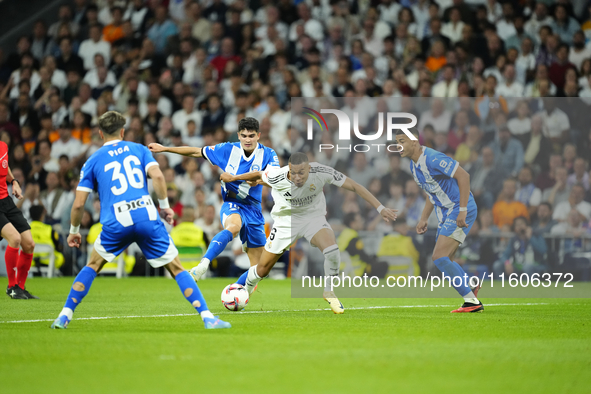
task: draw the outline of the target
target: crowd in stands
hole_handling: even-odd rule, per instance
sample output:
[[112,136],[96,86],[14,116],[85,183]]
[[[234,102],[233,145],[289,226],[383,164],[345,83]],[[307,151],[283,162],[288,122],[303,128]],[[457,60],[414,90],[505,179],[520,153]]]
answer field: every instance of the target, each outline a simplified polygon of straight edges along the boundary
[[[292,108],[293,97],[303,97],[323,108],[338,108],[348,113],[358,112],[361,132],[376,132],[382,113],[396,109],[417,114],[421,143],[454,157],[471,174],[471,188],[480,209],[476,233],[532,228],[532,234],[544,233],[580,235],[589,232],[591,216],[589,172],[591,138],[589,117],[591,100],[591,9],[585,1],[409,0],[277,0],[75,0],[50,18],[36,22],[30,33],[19,38],[12,53],[3,53],[0,62],[0,139],[10,145],[10,168],[23,187],[25,198],[17,203],[29,220],[31,207],[41,204],[46,207],[45,222],[66,227],[81,164],[102,145],[96,125],[98,117],[109,110],[118,110],[127,117],[125,139],[145,144],[204,146],[237,139],[237,121],[249,115],[260,120],[261,143],[274,148],[284,164],[291,151],[307,151],[312,159],[337,168],[365,185],[389,206],[401,210],[399,223],[414,228],[426,198],[409,175],[408,164],[395,154],[316,151],[306,136],[306,122],[299,108]],[[217,170],[204,161],[165,154],[156,157],[166,177],[170,201],[181,222],[190,221],[183,207],[190,207],[195,221],[209,240],[220,228],[218,214],[221,201]],[[392,231],[355,194],[332,190],[328,196],[329,216],[339,224],[347,213],[361,213],[361,231]],[[98,200],[89,201],[82,228],[88,228],[98,221]],[[334,133],[317,133],[315,142],[338,144]],[[267,191],[263,207],[267,216],[273,204]]]

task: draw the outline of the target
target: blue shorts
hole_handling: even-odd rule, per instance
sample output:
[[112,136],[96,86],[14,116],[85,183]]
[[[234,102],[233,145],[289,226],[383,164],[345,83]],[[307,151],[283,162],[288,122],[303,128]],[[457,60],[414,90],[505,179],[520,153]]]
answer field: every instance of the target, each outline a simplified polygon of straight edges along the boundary
[[111,262],[134,242],[138,245],[150,265],[155,268],[163,266],[171,262],[178,254],[177,250],[163,223],[158,219],[154,221],[143,221],[132,225],[128,227],[120,227],[116,229],[112,229],[104,227],[96,240],[94,244],[94,248],[106,261]]
[[468,226],[464,228],[458,227],[456,222],[459,211],[459,205],[455,207],[448,214],[448,210],[441,210],[442,214],[443,214],[439,224],[436,236],[436,241],[440,234],[454,239],[460,243],[463,243],[477,217],[478,210],[475,202],[471,198],[467,206],[467,211],[466,222]]
[[241,242],[250,248],[254,248],[263,247],[266,242],[266,236],[264,228],[264,219],[259,205],[246,204],[242,204],[235,202],[224,202],[220,211],[220,219],[223,226],[225,226],[225,221],[231,214],[239,214],[242,221],[242,226],[239,234]]

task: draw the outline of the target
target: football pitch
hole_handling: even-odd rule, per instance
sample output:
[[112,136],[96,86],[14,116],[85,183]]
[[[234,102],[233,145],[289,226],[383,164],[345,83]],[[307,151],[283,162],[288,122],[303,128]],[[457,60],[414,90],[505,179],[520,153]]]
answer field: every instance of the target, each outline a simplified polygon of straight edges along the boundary
[[[231,279],[208,279],[199,283],[211,310],[234,325],[230,330],[205,330],[201,321],[172,280],[161,278],[137,278],[117,279],[99,277],[66,330],[50,330],[49,326],[61,309],[74,278],[34,279],[27,282],[29,290],[41,300],[12,300],[3,294],[0,300],[0,381],[4,392],[43,393],[215,393],[232,391],[242,393],[363,393],[385,392],[492,393],[532,392],[539,393],[589,393],[591,362],[591,299],[487,299],[484,291],[480,295],[486,309],[481,314],[450,314],[450,310],[460,307],[461,299],[341,299],[346,309],[345,315],[334,315],[322,299],[292,299],[289,281],[263,280],[244,312],[227,312],[220,303],[220,292]],[[0,287],[5,290],[7,278],[0,278]]]

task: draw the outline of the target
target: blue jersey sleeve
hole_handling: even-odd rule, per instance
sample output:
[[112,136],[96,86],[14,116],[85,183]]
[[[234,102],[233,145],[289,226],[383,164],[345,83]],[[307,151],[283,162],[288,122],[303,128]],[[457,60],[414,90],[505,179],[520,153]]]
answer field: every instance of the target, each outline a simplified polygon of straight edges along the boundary
[[96,190],[96,180],[94,172],[94,161],[92,157],[86,161],[86,162],[83,166],[80,172],[80,180],[78,185],[77,190],[88,192],[92,192],[92,191]]
[[434,153],[428,156],[426,160],[427,166],[432,177],[433,176],[445,176],[451,178],[453,177],[459,165],[457,161],[442,153],[441,152],[433,151]]
[[225,157],[226,155],[227,147],[233,145],[226,143],[221,143],[219,144],[202,148],[202,154],[211,164],[216,166],[221,167],[225,164],[227,160]]
[[266,147],[265,158],[266,164],[265,162],[264,170],[265,170],[270,167],[279,167],[279,162],[278,157],[275,151],[271,148]]

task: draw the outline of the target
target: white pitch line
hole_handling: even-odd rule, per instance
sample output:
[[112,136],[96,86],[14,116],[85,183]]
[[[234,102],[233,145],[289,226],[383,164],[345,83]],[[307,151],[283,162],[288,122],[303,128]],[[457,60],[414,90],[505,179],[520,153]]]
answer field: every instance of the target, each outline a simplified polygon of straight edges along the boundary
[[[195,312],[188,314],[171,314],[149,315],[108,316],[98,317],[85,317],[77,318],[74,320],[100,320],[115,319],[138,318],[178,317],[181,316],[196,316]],[[404,308],[418,308],[441,307],[453,307],[457,305],[398,305],[396,306],[379,306],[357,307],[350,307],[345,310],[362,310],[381,309]],[[318,308],[316,309],[290,310],[246,311],[238,312],[241,314],[255,314],[274,313],[297,312],[324,311],[330,311],[330,308]],[[549,303],[499,303],[495,304],[486,304],[487,307],[492,306],[524,306],[547,305],[552,305]],[[0,324],[16,323],[52,322],[56,319],[37,319],[33,320],[0,321]],[[235,312],[223,311],[215,314],[226,314],[231,315],[237,313]]]

